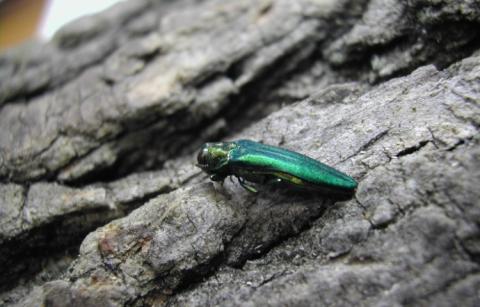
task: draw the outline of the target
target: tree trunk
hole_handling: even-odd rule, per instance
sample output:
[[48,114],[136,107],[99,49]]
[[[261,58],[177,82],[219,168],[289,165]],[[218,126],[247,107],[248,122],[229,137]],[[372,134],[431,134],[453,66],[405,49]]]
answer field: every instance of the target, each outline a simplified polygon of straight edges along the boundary
[[[148,305],[187,306],[352,306],[453,306],[479,306],[480,265],[480,6],[476,1],[398,0],[323,0],[226,0],[130,1],[117,5],[97,15],[84,17],[62,28],[50,43],[32,42],[0,54],[0,288],[0,304],[24,306],[143,306]],[[300,191],[285,192],[270,186],[260,186],[257,195],[244,190],[238,183],[226,180],[223,186],[215,185],[195,165],[196,151],[205,141],[250,139],[300,152],[349,174],[360,183],[353,198],[344,202]]]

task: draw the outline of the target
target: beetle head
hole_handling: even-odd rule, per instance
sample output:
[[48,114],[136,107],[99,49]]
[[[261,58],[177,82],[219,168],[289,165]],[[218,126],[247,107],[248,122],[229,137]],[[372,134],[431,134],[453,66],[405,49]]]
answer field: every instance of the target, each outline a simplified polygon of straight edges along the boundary
[[231,150],[235,147],[235,144],[228,142],[219,142],[215,143],[206,143],[201,147],[200,151],[197,156],[197,166],[207,173],[211,174],[219,172],[222,168],[228,164],[229,154]]

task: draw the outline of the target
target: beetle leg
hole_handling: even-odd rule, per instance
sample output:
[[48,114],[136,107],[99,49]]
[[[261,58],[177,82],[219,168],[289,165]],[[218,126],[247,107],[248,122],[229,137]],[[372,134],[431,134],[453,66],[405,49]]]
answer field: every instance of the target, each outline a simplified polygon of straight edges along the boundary
[[214,174],[210,176],[210,180],[215,181],[219,181],[223,182],[225,178],[225,176],[223,176],[216,174]]
[[270,179],[265,183],[270,185],[271,183],[272,185],[274,184],[278,184],[282,182],[282,179],[280,178],[271,178],[273,179]]
[[240,177],[237,177],[237,179],[239,183],[243,188],[252,193],[258,193],[258,190],[251,186],[247,184],[246,184],[244,179]]

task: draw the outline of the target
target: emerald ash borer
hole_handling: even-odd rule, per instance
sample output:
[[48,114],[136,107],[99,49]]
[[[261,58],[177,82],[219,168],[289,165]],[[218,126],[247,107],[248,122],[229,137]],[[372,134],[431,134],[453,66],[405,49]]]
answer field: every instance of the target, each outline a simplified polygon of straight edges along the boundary
[[206,143],[202,146],[197,158],[198,162],[197,166],[210,175],[210,180],[223,182],[227,176],[233,176],[237,178],[241,186],[252,192],[258,191],[247,182],[259,184],[277,183],[286,185],[290,187],[303,188],[329,194],[335,196],[352,196],[357,186],[357,182],[349,176],[318,161],[296,152],[278,147],[263,144],[249,140],[238,140],[230,142],[224,142]]

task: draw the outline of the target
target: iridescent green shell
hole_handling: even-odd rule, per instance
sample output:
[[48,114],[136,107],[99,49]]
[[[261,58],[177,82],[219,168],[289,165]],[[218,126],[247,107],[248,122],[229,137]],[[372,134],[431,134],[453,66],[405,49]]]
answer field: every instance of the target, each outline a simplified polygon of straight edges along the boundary
[[329,187],[334,189],[353,190],[357,187],[357,182],[349,176],[341,172],[318,161],[296,152],[285,149],[248,140],[240,140],[232,142],[236,144],[235,148],[230,151],[228,163],[232,169],[245,168],[255,170],[259,173],[271,174],[279,178],[292,184],[301,185]]
[[223,181],[226,176],[238,176],[241,185],[251,191],[256,189],[246,184],[245,180],[257,183],[279,182],[292,186],[311,189],[336,194],[352,194],[357,186],[357,182],[349,176],[318,161],[296,152],[273,146],[263,144],[249,140],[240,140],[231,142],[205,143],[198,155],[198,166],[211,175],[211,179],[217,181]]

